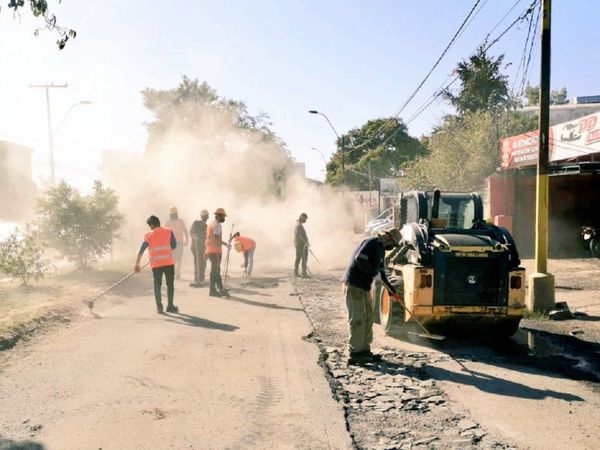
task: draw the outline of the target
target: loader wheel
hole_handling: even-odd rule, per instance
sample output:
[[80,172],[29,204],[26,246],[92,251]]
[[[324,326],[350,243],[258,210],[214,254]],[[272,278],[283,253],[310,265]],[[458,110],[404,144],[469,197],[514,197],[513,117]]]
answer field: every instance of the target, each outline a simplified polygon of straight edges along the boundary
[[380,283],[376,282],[372,284],[371,293],[373,305],[373,318],[374,322],[380,324],[379,308],[380,300],[381,300],[382,286]]
[[[394,302],[391,298],[387,289],[382,287],[380,297],[378,312],[380,322],[385,334],[393,337],[402,335],[405,330],[404,313],[402,306]],[[389,278],[389,280],[399,294],[402,300],[404,296],[404,284],[401,276],[393,276]]]

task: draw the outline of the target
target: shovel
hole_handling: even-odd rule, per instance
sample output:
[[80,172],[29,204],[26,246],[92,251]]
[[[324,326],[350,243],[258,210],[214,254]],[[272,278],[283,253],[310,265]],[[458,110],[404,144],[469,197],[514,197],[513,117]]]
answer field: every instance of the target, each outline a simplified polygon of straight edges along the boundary
[[[99,298],[107,293],[125,281],[137,273],[133,271],[115,283],[107,289],[102,292],[93,298],[89,300],[84,300],[84,303],[86,303],[91,312],[92,311],[94,307],[94,302]],[[146,267],[150,263],[145,263],[144,265],[140,267],[140,270]]]
[[415,335],[424,338],[434,340],[441,341],[445,340],[445,336],[430,333],[426,328],[413,314],[405,305],[402,301],[394,299],[394,301],[403,307],[405,311],[407,311],[412,318],[419,326],[425,333],[420,333],[410,332],[407,334]]

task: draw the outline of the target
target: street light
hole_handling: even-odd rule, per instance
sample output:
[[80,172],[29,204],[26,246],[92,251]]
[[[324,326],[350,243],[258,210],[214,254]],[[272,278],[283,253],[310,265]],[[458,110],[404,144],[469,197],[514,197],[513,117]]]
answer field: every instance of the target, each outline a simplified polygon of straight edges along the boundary
[[327,165],[327,161],[322,151],[315,147],[311,147],[311,150],[318,152],[323,160],[324,164]]
[[344,189],[345,179],[345,158],[344,139],[338,133],[327,116],[323,113],[316,110],[309,110],[308,112],[311,114],[317,114],[323,116],[335,134],[337,138],[340,142],[341,148],[341,158],[342,180],[342,190]]
[[[73,109],[78,106],[83,105],[88,105],[92,103],[91,101],[87,100],[82,100],[70,106],[59,124],[54,130],[49,132],[49,147],[51,167],[51,185],[55,187],[55,174],[54,151],[54,137],[58,132],[65,121]],[[50,118],[49,120],[49,126],[50,124]]]
[[81,101],[76,103],[70,106],[70,107],[65,114],[62,119],[58,126],[57,126],[53,132],[53,135],[56,135],[68,116],[75,107],[82,105],[88,105],[92,103],[91,101],[87,100],[83,100]]

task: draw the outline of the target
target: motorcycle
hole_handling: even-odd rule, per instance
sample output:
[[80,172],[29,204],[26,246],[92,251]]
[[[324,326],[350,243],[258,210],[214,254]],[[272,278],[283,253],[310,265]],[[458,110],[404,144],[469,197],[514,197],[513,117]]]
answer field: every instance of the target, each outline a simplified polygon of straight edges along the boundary
[[600,229],[595,227],[589,226],[585,226],[581,228],[581,235],[583,239],[589,246],[590,251],[593,257],[600,258]]

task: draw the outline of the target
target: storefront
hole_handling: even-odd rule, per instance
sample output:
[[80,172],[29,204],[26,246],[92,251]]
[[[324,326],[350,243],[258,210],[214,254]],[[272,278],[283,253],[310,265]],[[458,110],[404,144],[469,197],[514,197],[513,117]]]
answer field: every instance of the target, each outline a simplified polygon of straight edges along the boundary
[[[583,225],[600,225],[600,112],[551,127],[550,135],[549,231],[549,249],[551,257],[567,257],[582,256],[586,254],[580,242],[579,231]],[[536,169],[538,150],[538,131],[505,138],[500,141],[501,172],[491,177],[489,181],[489,215],[495,223],[511,230],[523,257],[532,257],[534,252],[535,211],[536,197]]]

